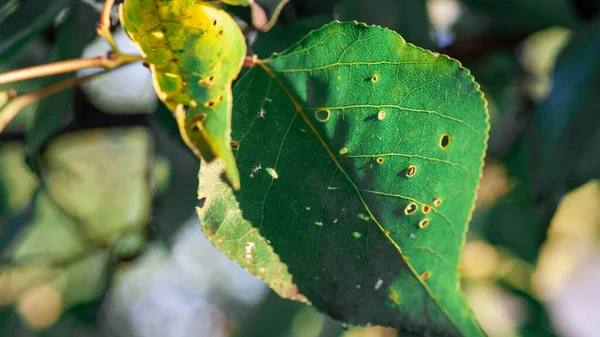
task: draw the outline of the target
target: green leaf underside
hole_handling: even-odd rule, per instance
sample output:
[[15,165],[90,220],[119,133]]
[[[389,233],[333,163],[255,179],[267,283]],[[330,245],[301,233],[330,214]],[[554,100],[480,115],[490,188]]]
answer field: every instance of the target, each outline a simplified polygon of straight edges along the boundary
[[[208,161],[218,158],[226,163],[225,174],[234,186],[239,187],[239,177],[229,142],[232,103],[231,84],[240,72],[246,52],[245,38],[234,19],[226,12],[205,1],[185,0],[127,0],[121,8],[121,17],[123,25],[129,35],[139,46],[152,72],[154,87],[159,97],[171,111],[175,113],[183,138],[189,147],[199,156]],[[178,114],[176,108],[179,104],[186,107],[184,115]]]
[[[337,22],[313,32],[293,47],[252,69],[234,88],[234,115],[232,139],[240,142],[236,157],[241,174],[242,190],[235,193],[219,179],[214,165],[203,166],[200,172],[199,198],[206,200],[199,213],[205,234],[226,254],[284,296],[296,289],[319,309],[338,319],[354,324],[374,324],[450,336],[484,336],[459,288],[458,263],[481,171],[489,127],[485,100],[469,72],[456,61],[407,44],[397,33],[379,27]],[[444,135],[449,135],[449,145],[441,147]]]

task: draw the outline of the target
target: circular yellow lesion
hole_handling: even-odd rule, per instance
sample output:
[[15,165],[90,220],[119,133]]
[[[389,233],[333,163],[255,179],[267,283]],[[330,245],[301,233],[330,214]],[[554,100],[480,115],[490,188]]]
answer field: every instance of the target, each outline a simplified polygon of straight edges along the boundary
[[315,113],[315,117],[318,121],[323,122],[325,122],[329,120],[331,114],[329,110],[325,109],[317,109]]
[[441,136],[439,145],[442,149],[446,149],[450,144],[450,136],[447,134],[445,134]]
[[428,218],[425,218],[421,220],[418,224],[419,228],[424,229],[422,228],[426,228],[429,225],[430,221]]
[[345,155],[348,154],[348,148],[344,147],[343,148],[339,150],[339,154],[341,155]]
[[417,167],[413,165],[410,165],[407,170],[406,172],[406,176],[409,177],[411,177],[415,175],[417,170]]
[[373,75],[371,78],[371,82],[374,83],[378,82],[379,79],[377,75]]
[[379,165],[380,163],[380,165],[384,163],[384,158],[380,157],[378,158],[376,159],[378,160],[376,160]]
[[434,206],[438,207],[442,202],[442,199],[440,198],[433,198],[432,202]]
[[379,111],[377,117],[379,121],[380,119],[380,121],[385,119],[386,115],[385,111],[381,110],[383,111]]
[[411,215],[415,213],[417,211],[418,207],[416,203],[415,202],[411,202],[405,207],[404,211],[405,215]]

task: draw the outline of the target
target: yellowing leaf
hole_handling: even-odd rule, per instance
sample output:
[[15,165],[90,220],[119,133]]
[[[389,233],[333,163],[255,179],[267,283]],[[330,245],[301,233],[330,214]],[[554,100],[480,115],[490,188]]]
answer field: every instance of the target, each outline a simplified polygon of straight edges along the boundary
[[[210,162],[218,158],[225,163],[225,175],[234,188],[239,188],[239,175],[229,142],[232,101],[231,84],[240,72],[246,53],[245,39],[235,20],[227,13],[207,2],[190,0],[128,0],[121,6],[121,17],[123,25],[129,35],[139,46],[152,72],[154,87],[159,97],[174,113],[177,118],[182,137],[187,144],[197,155]],[[232,1],[241,4],[245,1]]]

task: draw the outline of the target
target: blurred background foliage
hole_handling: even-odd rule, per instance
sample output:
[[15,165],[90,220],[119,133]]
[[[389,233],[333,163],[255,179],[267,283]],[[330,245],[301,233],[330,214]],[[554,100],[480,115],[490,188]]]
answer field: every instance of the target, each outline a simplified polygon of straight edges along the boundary
[[[198,162],[179,140],[176,125],[169,111],[155,99],[148,70],[138,64],[101,76],[84,86],[59,93],[26,108],[0,136],[0,336],[145,336],[396,337],[395,330],[376,327],[345,327],[302,304],[281,299],[219,252],[202,235],[195,216]],[[478,317],[490,337],[545,336],[586,337],[600,334],[600,195],[600,0],[291,0],[273,31],[260,34],[245,26],[250,50],[263,58],[286,48],[310,31],[334,19],[363,21],[397,30],[408,42],[455,57],[471,70],[488,99],[492,127],[486,164],[462,262],[463,287]],[[0,5],[0,72],[61,60],[107,54],[109,46],[94,36],[102,0],[1,0]],[[23,94],[70,76],[64,75],[0,86],[0,107],[9,89]],[[136,51],[124,32],[115,26],[117,42],[124,51]],[[243,22],[251,22],[248,8],[229,8]],[[270,13],[279,0],[256,0]]]

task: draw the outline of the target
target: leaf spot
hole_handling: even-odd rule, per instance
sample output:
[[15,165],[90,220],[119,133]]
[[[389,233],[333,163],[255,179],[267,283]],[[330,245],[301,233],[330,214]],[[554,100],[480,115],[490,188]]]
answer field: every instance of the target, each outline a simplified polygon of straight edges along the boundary
[[358,232],[353,232],[353,236],[356,238],[360,238],[362,235]]
[[437,207],[442,203],[442,199],[440,198],[433,198],[432,203],[433,201],[433,205]]
[[406,172],[406,176],[409,177],[411,177],[415,175],[417,170],[417,167],[413,165],[410,165],[407,170]]
[[267,173],[274,179],[278,179],[279,178],[278,174],[275,170],[275,169],[269,167],[267,168],[266,169]]
[[430,212],[431,208],[429,205],[423,204],[422,206],[422,210],[423,214],[428,214]]
[[377,163],[381,165],[382,164],[384,163],[384,158],[380,157],[378,157],[376,161],[377,161]]
[[339,154],[342,155],[346,155],[348,152],[348,148],[344,147],[343,148],[339,150]]
[[321,122],[325,122],[329,120],[330,116],[330,111],[326,109],[320,109],[315,112],[315,116],[317,120]]
[[431,272],[427,271],[423,272],[420,276],[420,277],[422,280],[426,280],[430,278],[431,274]]
[[414,202],[410,202],[406,207],[404,211],[405,215],[411,215],[415,213],[417,211],[418,207],[416,203]]
[[381,110],[383,111],[379,111],[377,117],[379,121],[380,119],[380,121],[385,119],[386,115],[385,111]]
[[430,221],[428,218],[425,218],[420,221],[418,225],[421,229],[425,228],[429,225]]
[[442,149],[446,149],[450,144],[450,136],[447,134],[443,134],[440,140],[440,144],[439,144]]
[[378,77],[377,75],[373,75],[370,80],[371,80],[372,83],[374,83],[378,82]]
[[155,37],[159,39],[165,38],[164,37],[164,33],[161,31],[158,31],[150,33]]

